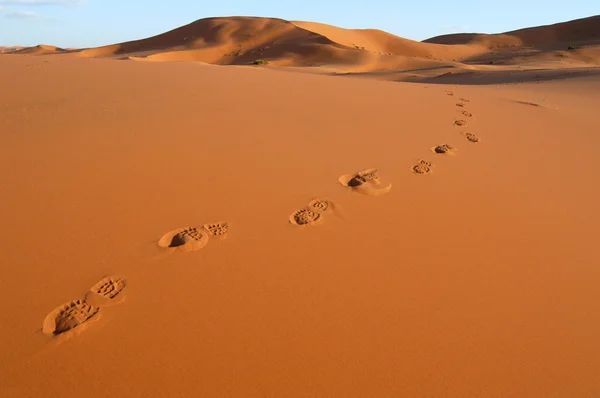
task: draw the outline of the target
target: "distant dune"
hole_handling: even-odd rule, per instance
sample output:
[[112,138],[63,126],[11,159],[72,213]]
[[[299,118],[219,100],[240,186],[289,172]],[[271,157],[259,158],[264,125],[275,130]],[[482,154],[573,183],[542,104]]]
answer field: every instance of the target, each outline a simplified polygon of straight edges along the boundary
[[[93,48],[75,49],[62,49],[54,46],[44,45],[21,49],[13,53],[37,55],[67,55],[88,58],[112,58],[129,60],[159,62],[192,61],[220,65],[252,65],[256,63],[273,67],[294,67],[294,71],[348,75],[398,81],[427,81],[440,78],[444,81],[461,82],[462,76],[471,81],[473,75],[482,76],[481,82],[493,75],[493,81],[515,80],[514,73],[542,69],[565,70],[597,68],[600,64],[600,15],[573,21],[497,34],[464,33],[440,36],[419,42],[403,38],[376,29],[347,29],[320,23],[256,17],[236,17],[206,18],[149,38]],[[569,75],[557,73],[552,78]]]
[[484,45],[490,48],[498,47],[517,46],[536,46],[565,47],[565,45],[584,44],[600,44],[600,15],[556,24],[522,29],[498,34],[467,33],[451,34],[438,36],[425,40],[424,43],[432,43],[452,45],[459,44],[477,44]]
[[67,51],[63,49],[55,46],[47,45],[43,45],[42,44],[35,46],[31,47],[27,47],[21,48],[12,53],[19,54],[25,54],[40,55],[58,53]]
[[18,46],[0,46],[0,53],[11,53],[18,50],[22,49],[24,47]]

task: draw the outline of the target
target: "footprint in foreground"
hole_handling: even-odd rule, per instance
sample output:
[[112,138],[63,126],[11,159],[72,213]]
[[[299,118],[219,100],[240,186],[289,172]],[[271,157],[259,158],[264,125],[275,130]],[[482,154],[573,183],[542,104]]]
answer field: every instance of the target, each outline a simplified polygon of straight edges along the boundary
[[463,133],[463,134],[468,141],[473,143],[477,143],[481,141],[480,140],[475,134],[468,132]]
[[416,164],[411,167],[411,169],[415,174],[419,174],[423,175],[428,174],[432,174],[432,167],[433,167],[431,162],[424,160],[419,160]]
[[437,154],[452,155],[454,155],[456,150],[455,148],[448,144],[441,144],[443,145],[438,145],[431,148],[432,151]]
[[93,305],[99,306],[103,306],[121,303],[125,300],[125,295],[123,292],[127,284],[126,280],[117,276],[107,276],[94,285],[86,295],[85,301]]
[[53,310],[45,319],[43,324],[42,333],[50,335],[59,335],[70,331],[76,328],[82,331],[82,326],[89,324],[89,321],[99,319],[99,315],[100,307],[92,305],[83,300],[78,300],[66,303]]
[[308,203],[305,207],[297,210],[292,213],[289,218],[289,222],[294,225],[301,226],[307,226],[316,225],[322,223],[324,214],[335,211],[335,204],[330,200],[322,198],[315,198]]
[[102,307],[123,302],[125,298],[123,291],[126,286],[126,281],[122,278],[114,276],[108,276],[96,283],[87,293],[85,299],[68,302],[58,307],[47,315],[43,323],[42,332],[48,335],[67,337],[71,336],[73,332],[80,332],[94,320],[100,319],[100,310]]
[[464,120],[460,119],[456,120],[455,120],[453,124],[457,126],[466,126],[467,124],[468,123]]
[[468,117],[472,117],[472,114],[469,112],[465,110],[464,109],[461,113],[465,116]]
[[341,184],[354,190],[357,192],[367,195],[380,195],[388,193],[391,189],[391,183],[383,186],[378,176],[378,169],[365,169],[365,170],[355,173],[343,175],[338,179]]
[[224,239],[227,235],[228,231],[228,226],[227,222],[218,222],[216,223],[208,224],[198,227],[189,227],[176,229],[165,234],[158,242],[158,246],[162,248],[175,248],[185,252],[197,251],[205,246],[208,242],[210,238]]

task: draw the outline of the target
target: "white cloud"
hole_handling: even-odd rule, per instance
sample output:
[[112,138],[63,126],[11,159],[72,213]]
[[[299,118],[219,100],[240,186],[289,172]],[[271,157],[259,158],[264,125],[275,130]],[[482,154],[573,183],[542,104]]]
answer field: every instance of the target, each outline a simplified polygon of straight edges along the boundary
[[85,2],[85,0],[0,0],[0,4],[12,5],[29,6],[53,5],[64,6],[68,6],[81,4]]
[[40,6],[74,6],[86,3],[88,0],[0,0],[0,18],[28,20],[37,19],[35,20],[48,19],[36,12],[25,9],[17,9],[10,7],[5,7],[5,5],[22,7],[26,8]]
[[36,19],[40,17],[40,14],[30,11],[22,10],[18,10],[4,7],[0,5],[0,17],[12,19]]
[[16,19],[31,19],[38,18],[40,15],[37,13],[31,11],[21,10],[3,10],[5,11],[0,11],[3,17],[7,18]]

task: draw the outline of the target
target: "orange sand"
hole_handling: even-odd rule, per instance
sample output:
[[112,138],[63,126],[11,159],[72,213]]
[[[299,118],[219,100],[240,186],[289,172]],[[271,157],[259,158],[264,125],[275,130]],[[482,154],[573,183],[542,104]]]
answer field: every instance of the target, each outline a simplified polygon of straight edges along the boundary
[[[124,49],[138,49],[137,58],[181,59],[166,39],[80,51],[41,47],[26,54],[0,55],[0,156],[2,280],[0,368],[2,397],[572,397],[600,397],[600,309],[598,227],[600,223],[600,160],[595,152],[599,145],[600,78],[595,63],[573,60],[538,71],[514,58],[508,66],[454,63],[442,54],[485,54],[480,44],[443,45],[400,40],[383,48],[382,31],[345,31],[320,24],[255,19],[252,24],[273,27],[261,30],[260,46],[276,37],[271,67],[223,67],[194,62],[116,62]],[[232,38],[250,34],[217,20],[203,21],[226,30],[204,39],[222,46],[205,50],[198,39],[182,53],[203,63],[240,64],[215,55],[238,45]],[[442,62],[461,72],[438,77],[439,71],[408,72],[402,68],[379,69],[380,57],[397,57],[398,65]],[[341,185],[341,176],[375,167],[386,193],[370,196],[369,182],[355,187]],[[75,318],[46,318],[67,304],[82,309]],[[165,234],[196,226],[190,235],[158,247]],[[302,208],[318,222],[295,226],[290,220]],[[57,336],[54,331],[88,316],[88,320]],[[450,144],[453,153],[436,154],[434,148]],[[334,72],[355,75],[364,79],[323,76]],[[220,221],[228,225],[227,235],[219,236]]]

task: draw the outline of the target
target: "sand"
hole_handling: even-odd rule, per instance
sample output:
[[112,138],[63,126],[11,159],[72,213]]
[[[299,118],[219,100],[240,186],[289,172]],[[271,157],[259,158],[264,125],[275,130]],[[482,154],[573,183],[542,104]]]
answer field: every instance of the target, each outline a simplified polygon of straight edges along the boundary
[[[407,73],[404,69],[331,77],[337,66],[303,67],[302,62],[262,67],[225,67],[193,62],[139,62],[81,56],[81,51],[62,51],[45,46],[42,55],[14,54],[0,56],[0,130],[3,140],[0,153],[2,284],[0,347],[0,396],[15,397],[400,397],[600,397],[600,288],[600,250],[597,243],[600,195],[599,125],[600,79],[592,63],[574,71],[560,66],[543,72],[513,72],[510,66],[433,78],[424,75],[419,83],[395,82],[393,76]],[[386,192],[374,196],[340,183],[340,177],[374,168]],[[276,28],[313,39],[316,47],[330,44],[291,23]],[[435,153],[435,147],[449,145],[452,153]],[[304,208],[299,224],[293,215]]]

